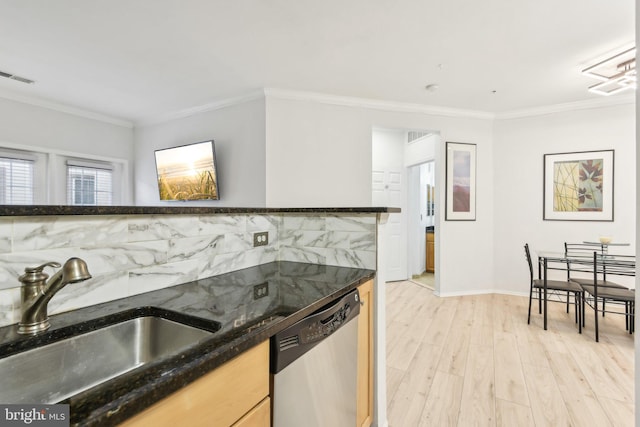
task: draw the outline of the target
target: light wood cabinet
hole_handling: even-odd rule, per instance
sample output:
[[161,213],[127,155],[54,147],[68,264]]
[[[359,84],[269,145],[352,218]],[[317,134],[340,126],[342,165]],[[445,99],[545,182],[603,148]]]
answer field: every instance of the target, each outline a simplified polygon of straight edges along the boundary
[[435,273],[435,244],[434,233],[430,233],[426,233],[426,266],[425,270],[428,272]]
[[174,427],[183,425],[208,427],[213,426],[266,427],[270,426],[269,381],[269,341],[265,341],[222,365],[218,368],[158,402],[146,410],[126,421],[122,425],[128,427],[169,426]]
[[[224,364],[218,368],[165,398],[120,425],[126,427],[154,427],[187,425],[191,426],[252,427],[269,427],[271,422],[271,404],[269,396],[269,341],[265,341]],[[359,286],[361,306],[358,318],[357,367],[357,427],[370,427],[373,420],[374,364],[374,319],[373,279]]]
[[261,427],[270,426],[270,421],[271,415],[270,410],[271,404],[270,399],[271,398],[267,397],[260,403],[231,427]]
[[373,319],[374,315],[373,292],[373,279],[359,286],[360,299],[361,301],[360,313],[358,317],[358,353],[357,382],[357,427],[368,427],[372,424],[373,416],[374,364],[374,340]]

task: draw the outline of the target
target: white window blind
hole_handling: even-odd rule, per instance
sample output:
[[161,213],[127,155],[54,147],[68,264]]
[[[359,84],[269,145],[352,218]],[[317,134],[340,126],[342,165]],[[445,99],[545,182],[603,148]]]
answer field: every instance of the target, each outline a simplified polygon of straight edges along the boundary
[[72,160],[67,160],[67,190],[68,204],[73,205],[95,206],[98,205],[112,205],[113,195],[113,169],[111,165],[98,163]]
[[0,204],[34,204],[34,161],[32,160],[7,157],[0,157]]

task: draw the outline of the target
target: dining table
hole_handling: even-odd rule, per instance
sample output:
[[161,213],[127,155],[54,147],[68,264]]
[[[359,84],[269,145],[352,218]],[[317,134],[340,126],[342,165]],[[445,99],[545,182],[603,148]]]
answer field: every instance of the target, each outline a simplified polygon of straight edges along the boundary
[[544,330],[547,330],[547,283],[549,270],[559,270],[566,271],[570,268],[572,272],[585,272],[594,274],[594,279],[599,274],[627,276],[635,276],[635,255],[624,255],[610,254],[604,251],[599,252],[574,254],[574,253],[547,251],[538,252],[538,275],[539,279],[543,280],[543,324]]

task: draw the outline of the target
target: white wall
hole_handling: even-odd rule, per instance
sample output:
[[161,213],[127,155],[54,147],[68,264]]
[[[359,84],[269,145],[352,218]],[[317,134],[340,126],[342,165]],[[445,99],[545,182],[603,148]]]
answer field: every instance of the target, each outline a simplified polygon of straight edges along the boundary
[[162,123],[137,128],[135,132],[135,205],[182,205],[186,202],[168,202],[159,200],[154,152],[157,149],[214,139],[217,160],[220,200],[212,201],[189,202],[189,206],[214,206],[265,207],[265,119],[264,98],[254,100]]
[[[523,246],[527,241],[533,250],[562,251],[564,241],[579,242],[596,239],[602,234],[611,234],[615,241],[632,243],[625,251],[635,254],[636,189],[635,178],[635,107],[631,105],[558,113],[525,118],[496,121],[494,135],[495,197],[494,212],[496,228],[492,239],[495,263],[495,288],[503,292],[528,293],[528,271],[525,264]],[[543,221],[542,216],[543,155],[551,153],[615,149],[614,204],[614,222]]]
[[0,141],[49,148],[57,150],[84,153],[100,156],[121,158],[131,161],[133,157],[132,145],[133,141],[133,128],[117,125],[32,105],[0,98]]
[[267,95],[266,102],[267,125],[266,136],[266,179],[267,205],[274,207],[294,206],[305,207],[330,206],[371,206],[371,154],[372,126],[369,120],[351,108],[310,102],[285,101]]
[[[358,106],[339,105],[267,95],[266,100],[267,123],[266,140],[267,153],[266,158],[267,202],[268,206],[350,206],[371,204],[371,172],[372,128],[407,129],[428,129],[440,132],[441,142],[434,151],[437,160],[436,181],[444,184],[444,141],[466,142],[478,144],[477,156],[478,166],[478,187],[477,220],[469,222],[445,221],[439,210],[436,216],[440,252],[436,256],[436,269],[440,272],[441,294],[456,294],[473,293],[493,288],[493,252],[486,248],[493,238],[493,124],[490,118],[474,118],[452,117],[417,112],[389,111]],[[444,205],[443,191],[437,193],[439,207]]]
[[406,166],[410,166],[420,164],[435,159],[435,148],[440,140],[440,136],[437,134],[431,134],[413,142],[410,144],[405,144],[405,154],[404,152]]
[[[6,146],[14,148],[51,150],[56,153],[60,153],[80,155],[84,154],[91,158],[121,159],[127,161],[129,170],[123,172],[127,180],[132,176],[133,154],[133,131],[132,127],[110,123],[51,109],[6,99],[0,97],[0,146]],[[124,189],[125,195],[121,204],[131,204],[130,196],[133,192],[133,185],[130,181],[128,186]]]

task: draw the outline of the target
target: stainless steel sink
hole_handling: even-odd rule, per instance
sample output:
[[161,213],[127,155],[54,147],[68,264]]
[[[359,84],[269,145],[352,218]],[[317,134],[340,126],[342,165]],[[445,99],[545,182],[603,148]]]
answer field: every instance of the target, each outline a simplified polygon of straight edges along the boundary
[[141,366],[173,356],[207,338],[214,333],[155,316],[145,316],[128,320],[7,357],[0,360],[0,403],[55,403]]

